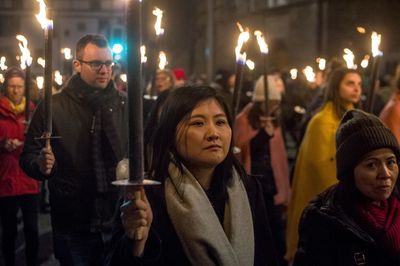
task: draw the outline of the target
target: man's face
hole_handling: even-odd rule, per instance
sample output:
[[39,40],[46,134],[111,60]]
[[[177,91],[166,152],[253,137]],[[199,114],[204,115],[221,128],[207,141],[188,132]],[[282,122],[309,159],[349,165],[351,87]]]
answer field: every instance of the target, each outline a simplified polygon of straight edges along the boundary
[[21,103],[22,100],[24,95],[24,79],[23,79],[20,77],[13,77],[8,80],[6,88],[6,94],[9,99],[15,104],[17,104]]
[[106,88],[109,83],[111,79],[112,73],[112,54],[110,48],[102,48],[95,45],[95,44],[90,43],[85,46],[82,54],[82,58],[77,59],[79,60],[74,60],[74,65],[77,72],[80,73],[81,78],[89,85],[92,87],[102,89]]

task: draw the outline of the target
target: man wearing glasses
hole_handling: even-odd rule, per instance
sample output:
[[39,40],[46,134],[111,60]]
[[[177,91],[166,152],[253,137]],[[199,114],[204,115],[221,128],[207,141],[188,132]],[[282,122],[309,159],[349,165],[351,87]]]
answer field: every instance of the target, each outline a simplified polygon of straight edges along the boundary
[[62,137],[51,141],[51,148],[43,148],[43,141],[38,139],[44,131],[44,104],[39,105],[33,117],[27,133],[25,145],[21,158],[20,163],[25,172],[36,179],[41,180],[48,179],[49,183],[51,214],[51,218],[53,230],[54,252],[61,265],[101,265],[102,253],[110,237],[110,227],[118,196],[118,190],[110,184],[115,178],[115,165],[126,155],[127,143],[127,120],[126,97],[115,89],[114,83],[111,79],[113,62],[112,54],[107,41],[104,36],[91,34],[83,37],[78,41],[76,48],[76,59],[73,63],[77,73],[73,75],[61,93],[53,96],[52,119],[53,135]]

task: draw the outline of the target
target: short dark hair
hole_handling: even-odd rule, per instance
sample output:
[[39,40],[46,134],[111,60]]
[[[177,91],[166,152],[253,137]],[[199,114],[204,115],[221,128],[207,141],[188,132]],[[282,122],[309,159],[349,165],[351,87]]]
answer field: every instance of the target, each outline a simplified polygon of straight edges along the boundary
[[108,41],[105,36],[104,36],[100,34],[88,34],[79,39],[76,45],[75,56],[76,59],[82,59],[83,55],[83,51],[87,44],[91,43],[101,48],[109,48],[109,44]]
[[[168,166],[171,161],[171,154],[182,173],[183,171],[181,164],[183,161],[179,155],[176,148],[176,140],[177,128],[181,121],[189,119],[192,112],[199,103],[209,99],[215,99],[222,108],[226,115],[229,124],[232,129],[232,119],[230,115],[229,109],[223,98],[219,95],[215,89],[208,86],[189,86],[177,88],[171,91],[163,106],[163,110],[153,136],[151,146],[156,147],[153,151],[149,173],[152,178],[163,181],[168,177]],[[232,137],[229,151],[226,158],[215,168],[214,176],[217,176],[223,184],[227,184],[232,177],[232,173],[234,166],[242,178],[246,178],[244,172],[239,163],[233,154],[233,139]]]

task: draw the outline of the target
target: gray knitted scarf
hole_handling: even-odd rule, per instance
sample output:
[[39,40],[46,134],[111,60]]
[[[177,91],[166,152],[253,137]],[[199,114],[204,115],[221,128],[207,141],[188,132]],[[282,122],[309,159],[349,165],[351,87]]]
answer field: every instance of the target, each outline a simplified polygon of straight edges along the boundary
[[210,265],[233,266],[250,266],[254,264],[254,236],[252,216],[249,202],[245,188],[241,180],[236,171],[233,171],[233,178],[227,188],[228,194],[228,199],[225,204],[224,222],[222,226],[205,192],[194,176],[183,166],[184,172],[182,175],[174,163],[170,163],[169,168],[169,177],[165,182],[165,195],[168,214],[170,218],[184,249],[185,253],[192,265]]

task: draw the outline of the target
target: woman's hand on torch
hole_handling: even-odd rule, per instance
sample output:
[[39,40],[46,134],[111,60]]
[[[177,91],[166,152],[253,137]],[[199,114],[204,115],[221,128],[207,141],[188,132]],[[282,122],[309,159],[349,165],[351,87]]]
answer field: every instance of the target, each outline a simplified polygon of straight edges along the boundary
[[134,241],[133,248],[133,255],[139,257],[143,255],[145,244],[148,237],[149,232],[153,218],[153,215],[151,207],[148,201],[143,187],[136,187],[132,186],[127,188],[125,195],[125,200],[121,207],[121,218],[124,229],[127,236]]
[[51,174],[53,168],[55,163],[55,157],[51,149],[46,147],[41,150],[41,151],[37,161],[40,169],[41,173],[47,176]]
[[276,118],[271,117],[261,116],[260,117],[260,124],[263,129],[264,127],[265,132],[271,137],[273,137],[274,133],[274,126],[272,121]]

